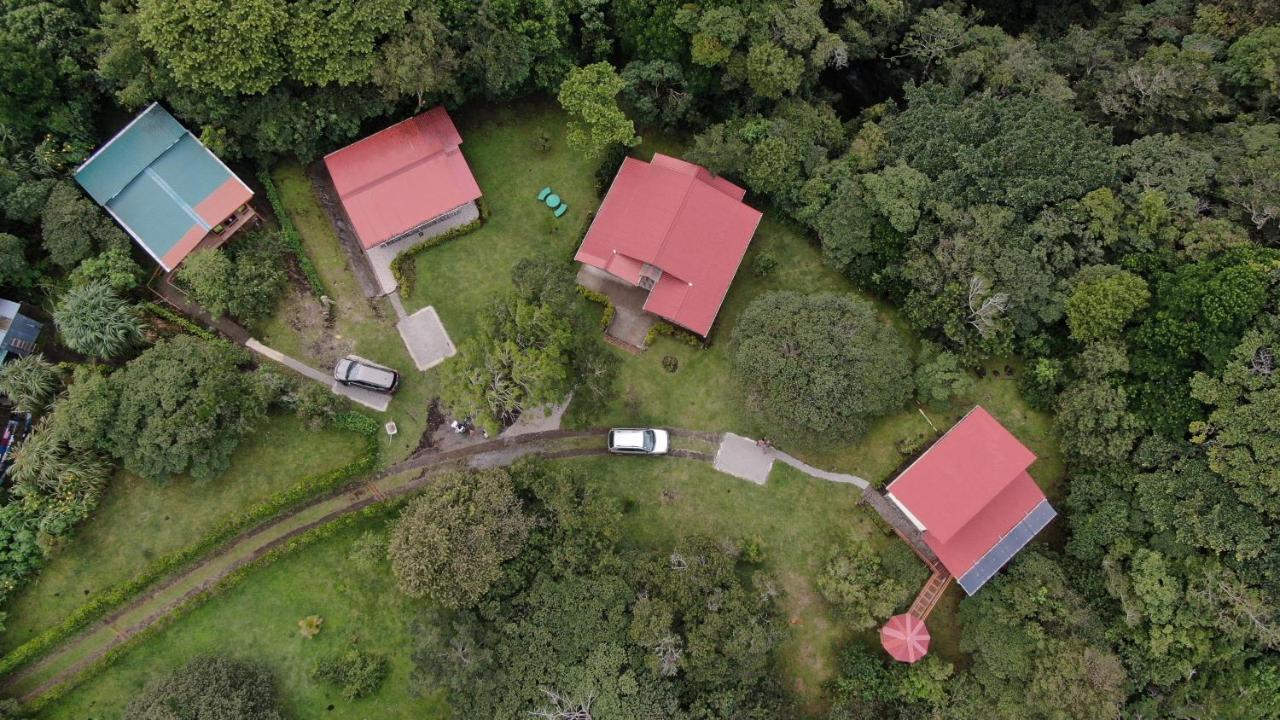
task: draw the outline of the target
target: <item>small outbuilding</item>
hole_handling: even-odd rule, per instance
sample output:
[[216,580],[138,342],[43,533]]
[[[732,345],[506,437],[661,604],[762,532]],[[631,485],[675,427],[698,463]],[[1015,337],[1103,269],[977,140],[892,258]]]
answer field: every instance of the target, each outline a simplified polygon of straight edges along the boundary
[[460,149],[462,138],[446,110],[440,106],[407,119],[327,155],[324,162],[354,232],[365,250],[381,246],[445,221],[475,206],[482,193]]
[[921,532],[925,543],[968,595],[973,595],[1057,515],[1027,470],[1037,457],[981,406],[975,407],[887,486],[886,495]]
[[622,282],[649,292],[642,309],[704,337],[708,335],[763,214],[742,202],[745,190],[700,166],[658,153],[648,162],[625,158],[574,259]]
[[0,298],[0,363],[10,356],[21,357],[28,355],[35,350],[42,328],[42,324],[22,314],[20,303]]
[[158,103],[151,104],[75,170],[75,179],[165,271],[173,271],[193,250],[219,247],[240,230],[258,219],[249,203],[254,194],[247,185]]

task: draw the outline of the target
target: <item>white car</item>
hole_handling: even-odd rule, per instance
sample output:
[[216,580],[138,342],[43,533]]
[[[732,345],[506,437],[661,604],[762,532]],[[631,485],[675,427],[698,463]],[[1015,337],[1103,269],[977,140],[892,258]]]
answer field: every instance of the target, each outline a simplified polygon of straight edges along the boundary
[[608,436],[608,452],[623,454],[661,455],[667,453],[669,448],[669,435],[666,430],[658,429],[624,428],[616,428],[609,431]]

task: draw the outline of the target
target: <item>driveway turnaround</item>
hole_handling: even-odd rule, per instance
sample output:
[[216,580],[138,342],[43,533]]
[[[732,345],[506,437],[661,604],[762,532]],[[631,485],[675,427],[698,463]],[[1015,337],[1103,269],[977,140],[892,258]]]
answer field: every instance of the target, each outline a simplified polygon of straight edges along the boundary
[[397,324],[397,328],[418,370],[425,371],[437,365],[456,354],[456,350],[434,307],[428,306],[412,314],[401,318]]
[[725,432],[714,460],[714,468],[722,472],[761,485],[766,483],[774,461],[773,457],[764,449],[756,445],[756,440]]

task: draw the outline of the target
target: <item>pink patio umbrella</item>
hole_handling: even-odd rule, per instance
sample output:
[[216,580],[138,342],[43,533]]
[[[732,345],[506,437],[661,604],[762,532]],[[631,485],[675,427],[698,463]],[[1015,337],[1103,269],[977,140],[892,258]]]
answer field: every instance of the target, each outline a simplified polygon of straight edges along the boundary
[[915,663],[927,653],[931,635],[922,620],[910,614],[901,614],[892,617],[880,630],[881,645],[896,660],[908,663]]

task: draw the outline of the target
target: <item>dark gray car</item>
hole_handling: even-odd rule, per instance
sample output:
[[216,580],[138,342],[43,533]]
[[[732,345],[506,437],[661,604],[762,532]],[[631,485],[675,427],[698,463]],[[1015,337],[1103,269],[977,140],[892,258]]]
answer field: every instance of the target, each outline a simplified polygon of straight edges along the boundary
[[372,363],[356,356],[347,356],[336,363],[333,372],[333,376],[336,381],[344,385],[352,386],[378,392],[392,393],[397,389],[400,379],[399,374],[390,368]]

